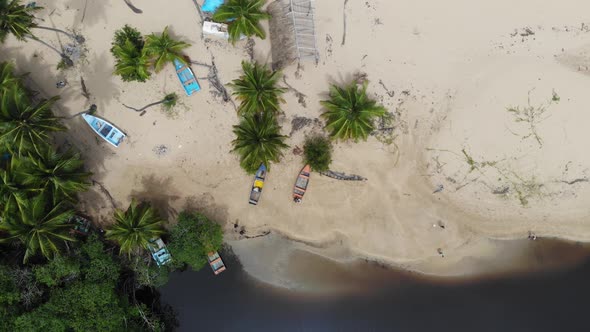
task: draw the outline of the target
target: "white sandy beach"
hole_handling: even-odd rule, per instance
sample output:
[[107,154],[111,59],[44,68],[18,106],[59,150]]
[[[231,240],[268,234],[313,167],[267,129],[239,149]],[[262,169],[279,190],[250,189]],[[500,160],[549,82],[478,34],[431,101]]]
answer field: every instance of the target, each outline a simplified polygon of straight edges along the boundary
[[[58,0],[36,2],[46,8],[39,15],[46,25],[77,31],[86,38],[87,56],[75,68],[65,72],[56,71],[57,55],[38,43],[10,40],[3,46],[0,61],[13,59],[21,72],[30,72],[31,85],[47,96],[61,94],[58,115],[72,115],[97,103],[99,114],[127,132],[129,138],[117,149],[99,141],[80,117],[65,121],[70,130],[64,139],[82,151],[95,178],[110,193],[118,209],[126,207],[132,196],[152,201],[172,222],[176,213],[187,207],[199,209],[225,226],[228,241],[240,240],[240,228],[250,237],[270,231],[322,248],[322,254],[342,261],[360,257],[434,274],[478,273],[469,262],[498,252],[488,239],[523,239],[530,231],[541,237],[553,237],[590,242],[590,155],[586,151],[590,118],[590,35],[589,2],[577,0],[559,2],[524,0],[466,1],[351,0],[343,9],[343,0],[316,1],[316,31],[320,63],[306,62],[296,76],[296,64],[283,71],[289,84],[305,95],[305,106],[289,91],[280,122],[292,148],[301,145],[306,134],[322,130],[316,123],[291,133],[291,122],[294,117],[318,118],[322,111],[319,101],[326,98],[329,83],[346,83],[357,73],[367,73],[370,93],[396,115],[395,144],[386,145],[371,137],[364,143],[336,143],[332,170],[367,177],[365,182],[343,182],[313,174],[303,204],[294,205],[290,193],[297,173],[302,166],[301,158],[288,151],[280,164],[272,165],[260,204],[252,207],[247,201],[252,179],[240,169],[237,156],[231,153],[232,127],[238,120],[233,104],[223,102],[206,79],[199,80],[203,91],[186,98],[171,65],[145,83],[125,83],[112,75],[114,60],[109,51],[114,31],[129,23],[145,34],[162,31],[169,24],[172,34],[192,44],[187,53],[193,61],[211,64],[213,56],[223,84],[240,76],[240,61],[248,58],[244,40],[234,47],[222,40],[202,38],[199,16],[192,0],[132,1],[144,14],[134,14],[121,0]],[[104,224],[110,223],[113,205],[97,185],[85,196],[83,209]],[[183,96],[174,117],[154,107],[141,117],[121,105],[139,107],[158,100],[171,91]],[[529,96],[532,109],[544,111],[534,120],[535,139],[529,122],[517,122],[507,107],[527,108]],[[261,62],[270,62],[270,41],[255,39],[254,58]],[[59,47],[57,34],[39,30],[36,35]],[[208,67],[193,65],[197,77],[207,77]],[[81,95],[80,76],[91,94],[88,100]],[[70,83],[64,90],[55,89],[55,82],[65,78]],[[246,240],[241,240],[239,255],[248,255]],[[343,46],[343,10],[346,14],[346,38]],[[159,156],[153,151],[164,144],[167,152]],[[433,193],[442,184],[442,192]]]

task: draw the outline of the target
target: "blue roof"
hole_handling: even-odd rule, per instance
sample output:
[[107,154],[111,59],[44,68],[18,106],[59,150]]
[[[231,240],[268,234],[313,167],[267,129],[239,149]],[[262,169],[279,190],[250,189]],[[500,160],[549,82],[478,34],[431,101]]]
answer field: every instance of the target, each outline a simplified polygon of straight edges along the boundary
[[224,3],[224,0],[205,0],[204,4],[201,7],[202,12],[213,13]]

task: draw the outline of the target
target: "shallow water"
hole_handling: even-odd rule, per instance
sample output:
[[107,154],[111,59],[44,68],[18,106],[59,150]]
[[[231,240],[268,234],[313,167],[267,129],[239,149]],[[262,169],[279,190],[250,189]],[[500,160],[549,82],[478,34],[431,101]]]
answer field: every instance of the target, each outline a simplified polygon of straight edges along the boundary
[[[209,330],[234,331],[491,331],[588,331],[587,302],[590,292],[590,259],[575,267],[548,270],[525,274],[494,276],[476,279],[428,278],[415,274],[387,269],[368,263],[338,266],[314,255],[301,256],[296,263],[301,266],[307,260],[313,273],[308,274],[313,278],[325,279],[317,284],[325,284],[326,280],[339,280],[360,291],[328,295],[305,293],[276,288],[257,282],[244,273],[238,261],[227,252],[224,257],[229,269],[217,277],[207,268],[197,272],[174,273],[166,286],[161,289],[162,300],[172,305],[177,312],[180,324],[179,331]],[[577,245],[545,240],[544,243],[533,243],[528,255],[543,260],[547,252],[567,258],[580,255],[582,250],[588,255],[588,249]],[[317,267],[321,259],[327,264],[324,272],[318,272]]]

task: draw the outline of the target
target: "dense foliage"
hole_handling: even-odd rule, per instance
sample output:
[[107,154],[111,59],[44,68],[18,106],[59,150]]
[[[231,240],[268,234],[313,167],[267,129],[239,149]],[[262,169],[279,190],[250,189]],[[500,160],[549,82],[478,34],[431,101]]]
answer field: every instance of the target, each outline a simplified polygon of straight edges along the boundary
[[251,115],[262,112],[275,112],[279,111],[280,107],[279,103],[284,102],[281,96],[286,90],[276,85],[281,77],[280,71],[272,71],[265,65],[243,61],[242,63],[243,75],[239,78],[232,81],[229,85],[234,91],[233,93],[240,102],[238,109],[238,113],[242,115]]
[[127,25],[121,29],[116,31],[112,45],[111,52],[115,58],[115,74],[120,75],[123,81],[133,81],[144,82],[150,77],[149,66],[149,62],[143,51],[145,42],[139,31]]
[[327,120],[326,129],[330,132],[331,138],[346,140],[352,139],[356,141],[360,139],[366,140],[368,136],[374,129],[374,119],[383,116],[386,110],[383,106],[377,104],[377,102],[369,98],[366,91],[367,87],[367,81],[360,85],[354,82],[343,87],[333,85],[330,87],[329,100],[321,101],[321,104],[328,110],[321,115]]
[[177,59],[183,63],[187,63],[181,51],[191,45],[187,43],[170,38],[167,26],[160,35],[150,34],[144,38],[138,30],[125,24],[124,27],[116,31],[114,37],[112,45],[111,52],[115,58],[115,74],[120,75],[123,81],[132,81],[145,82],[151,75],[150,68],[152,65],[157,73],[165,66],[164,65]]
[[[38,264],[31,266],[11,266],[4,263],[0,263],[0,316],[6,331],[115,331],[144,329],[146,324],[139,310],[152,316],[144,305],[129,300],[126,293],[121,291],[119,285],[124,275],[120,262],[105,250],[103,243],[95,236],[91,236],[88,240],[72,250],[68,257],[61,257],[44,264]],[[163,327],[162,322],[156,320],[150,323]]]
[[159,35],[153,34],[147,35],[144,50],[145,54],[150,60],[153,65],[155,71],[157,72],[161,71],[165,64],[173,62],[176,59],[186,64],[182,52],[183,49],[190,47],[190,44],[182,41],[178,41],[171,38],[168,32],[168,27],[165,27],[164,31]]
[[312,170],[320,172],[328,170],[332,159],[332,146],[330,140],[323,136],[313,136],[306,138],[304,146],[304,160],[305,164],[309,164],[311,166]]
[[210,220],[201,214],[197,213],[181,212],[178,218],[178,223],[170,230],[170,242],[169,249],[174,259],[176,265],[188,265],[194,270],[198,270],[207,264],[207,254],[210,252],[220,250],[223,240],[223,233],[220,225]]
[[287,138],[279,133],[281,128],[272,113],[264,113],[244,116],[238,125],[235,125],[233,131],[236,137],[232,142],[234,151],[240,156],[240,166],[248,173],[254,174],[262,162],[270,170],[270,162],[279,162],[283,154],[282,151],[289,146],[283,141]]
[[262,11],[262,7],[265,5],[265,0],[228,0],[213,14],[213,20],[219,22],[228,24],[229,41],[233,44],[240,39],[242,35],[247,37],[254,36],[264,39],[266,35],[260,23],[261,20],[267,19],[271,18],[269,14]]

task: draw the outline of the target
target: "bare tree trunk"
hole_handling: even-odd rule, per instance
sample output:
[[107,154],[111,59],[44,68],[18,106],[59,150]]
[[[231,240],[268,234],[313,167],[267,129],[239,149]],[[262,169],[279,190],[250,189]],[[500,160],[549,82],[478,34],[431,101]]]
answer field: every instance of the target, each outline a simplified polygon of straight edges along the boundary
[[147,109],[147,108],[155,106],[163,103],[167,101],[167,99],[165,99],[152,103],[149,104],[140,109],[138,109],[128,106],[124,104],[122,105],[125,107],[131,110],[133,110],[137,112],[141,112]]
[[61,51],[53,46],[42,40],[37,37],[31,35],[29,38],[38,42],[46,46],[51,49],[57,53],[68,67],[70,67],[74,65],[73,61],[62,51]]
[[127,5],[134,13],[138,14],[142,14],[143,12],[142,10],[136,7],[128,0],[124,0],[124,1]]
[[46,30],[52,31],[56,32],[61,33],[67,36],[71,39],[76,41],[77,43],[82,44],[85,42],[85,38],[83,36],[79,35],[75,35],[60,29],[50,27],[40,26],[36,26],[36,28]]

